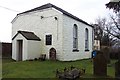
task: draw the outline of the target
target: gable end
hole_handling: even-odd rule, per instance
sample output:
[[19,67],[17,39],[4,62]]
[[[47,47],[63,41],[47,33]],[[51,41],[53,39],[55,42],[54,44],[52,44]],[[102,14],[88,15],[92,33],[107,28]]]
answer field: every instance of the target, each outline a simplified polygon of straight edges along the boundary
[[81,19],[80,19],[77,17],[73,15],[62,9],[50,3],[46,4],[36,8],[30,10],[17,14],[17,16],[21,14],[27,13],[39,10],[47,9],[48,8],[52,8],[52,7],[61,12],[65,15],[74,19],[87,25],[93,28],[93,26],[89,24]]

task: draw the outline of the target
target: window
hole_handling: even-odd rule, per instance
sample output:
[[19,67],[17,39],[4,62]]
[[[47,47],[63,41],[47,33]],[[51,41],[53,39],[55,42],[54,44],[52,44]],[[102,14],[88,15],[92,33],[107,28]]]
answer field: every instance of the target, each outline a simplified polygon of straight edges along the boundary
[[89,33],[87,27],[85,30],[85,49],[86,51],[90,49],[88,49],[89,43],[88,41],[90,40],[88,38],[89,36],[88,37]]
[[78,33],[77,26],[78,25],[74,24],[73,31],[73,50],[77,50],[78,48]]
[[46,35],[46,45],[52,45],[52,35]]

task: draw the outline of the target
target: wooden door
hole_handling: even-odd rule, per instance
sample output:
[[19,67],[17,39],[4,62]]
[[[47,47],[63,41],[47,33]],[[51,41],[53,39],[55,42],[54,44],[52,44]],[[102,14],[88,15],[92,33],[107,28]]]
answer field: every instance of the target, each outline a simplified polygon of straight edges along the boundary
[[52,47],[49,51],[49,59],[52,60],[56,60],[56,50],[53,48]]
[[23,40],[18,40],[18,61],[22,61],[22,56],[23,52],[22,54],[23,50]]

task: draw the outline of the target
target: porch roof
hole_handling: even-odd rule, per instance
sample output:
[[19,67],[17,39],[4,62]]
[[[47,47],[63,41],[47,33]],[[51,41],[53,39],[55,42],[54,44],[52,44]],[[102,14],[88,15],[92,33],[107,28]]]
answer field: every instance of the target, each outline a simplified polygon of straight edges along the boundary
[[26,38],[28,40],[32,40],[41,41],[41,39],[32,32],[24,31],[18,31],[16,35],[11,39],[14,40],[17,35],[20,34]]

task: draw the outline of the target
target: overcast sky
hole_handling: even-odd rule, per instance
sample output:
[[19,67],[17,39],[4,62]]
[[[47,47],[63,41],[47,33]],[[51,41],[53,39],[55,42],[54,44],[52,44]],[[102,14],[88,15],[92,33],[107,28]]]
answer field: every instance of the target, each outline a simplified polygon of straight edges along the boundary
[[110,11],[108,10],[110,9],[106,9],[105,4],[109,2],[111,0],[0,0],[0,41],[5,42],[11,42],[11,36],[12,26],[11,22],[12,20],[18,13],[23,12],[30,9],[43,5],[47,3],[51,3],[63,9],[72,14],[89,23],[93,23],[98,16],[101,17],[107,16]]

